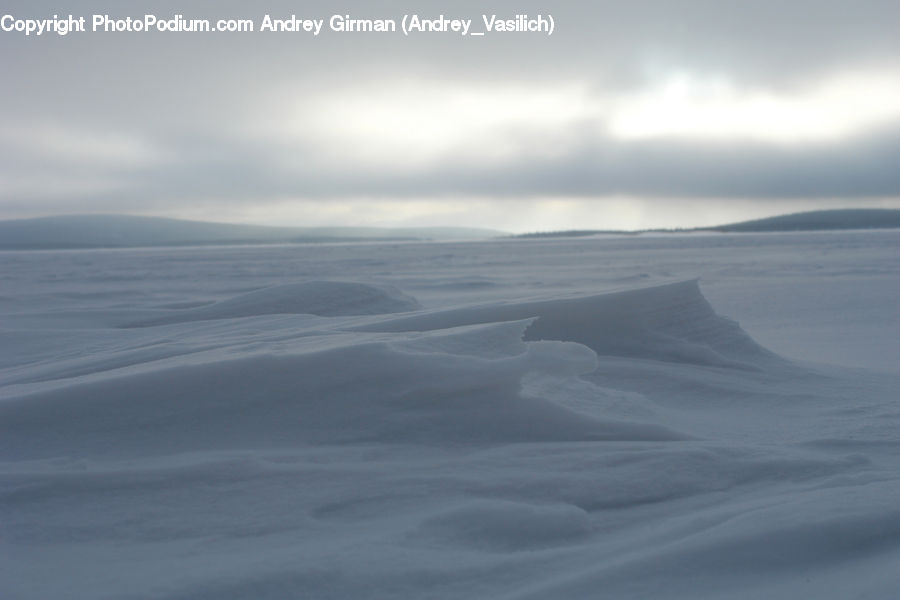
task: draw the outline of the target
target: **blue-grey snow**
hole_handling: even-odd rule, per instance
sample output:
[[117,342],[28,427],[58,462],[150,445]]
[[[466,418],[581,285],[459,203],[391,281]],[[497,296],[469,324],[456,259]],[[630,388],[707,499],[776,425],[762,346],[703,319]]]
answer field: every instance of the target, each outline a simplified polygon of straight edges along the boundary
[[680,234],[488,241],[26,251],[0,252],[0,597],[13,600],[76,599],[543,599],[900,598],[900,330],[900,230],[781,233]]

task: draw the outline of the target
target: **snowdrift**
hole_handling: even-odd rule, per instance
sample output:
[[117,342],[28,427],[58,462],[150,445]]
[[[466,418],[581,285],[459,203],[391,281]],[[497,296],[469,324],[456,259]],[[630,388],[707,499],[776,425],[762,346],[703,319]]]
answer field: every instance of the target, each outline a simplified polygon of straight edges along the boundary
[[[401,443],[584,441],[609,440],[674,440],[689,437],[656,424],[606,418],[564,397],[554,399],[553,382],[566,381],[599,399],[609,394],[577,377],[595,371],[600,355],[647,359],[721,368],[754,369],[781,361],[755,343],[734,323],[716,315],[700,293],[696,280],[668,285],[590,297],[488,306],[424,313],[351,327],[358,334],[348,335],[339,321],[332,332],[302,331],[303,343],[281,345],[277,352],[254,345],[231,347],[226,355],[209,349],[88,375],[47,391],[21,394],[0,404],[0,447],[5,455],[21,459],[66,455],[101,456],[108,454],[137,456],[189,451],[385,441]],[[335,282],[274,286],[205,307],[182,310],[156,324],[231,319],[295,312],[341,315],[412,309],[415,300],[389,288]]]
[[616,598],[837,597],[897,595],[892,569],[900,555],[896,380],[820,369],[786,360],[757,344],[736,322],[717,315],[694,280],[616,292],[427,309],[402,291],[382,284],[316,281],[276,285],[202,305],[190,297],[122,307],[108,322],[75,319],[79,310],[99,312],[97,296],[64,310],[68,329],[38,329],[39,314],[10,328],[6,340],[21,350],[3,360],[0,393],[0,577],[10,598],[411,598],[595,598],[599,594]]
[[577,342],[585,345],[600,355],[630,357],[727,367],[750,368],[763,364],[771,366],[784,361],[757,344],[734,322],[717,315],[701,293],[696,279],[667,285],[588,297],[465,308],[399,318],[358,328],[363,331],[410,331],[439,329],[471,324],[534,318],[534,322],[525,332],[524,340],[560,340]]

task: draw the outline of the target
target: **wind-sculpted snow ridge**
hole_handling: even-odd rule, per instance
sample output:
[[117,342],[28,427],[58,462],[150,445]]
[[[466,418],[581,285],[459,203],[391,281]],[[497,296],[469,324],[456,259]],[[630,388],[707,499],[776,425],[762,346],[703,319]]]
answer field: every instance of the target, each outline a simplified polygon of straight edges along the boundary
[[237,296],[211,305],[177,311],[172,314],[133,323],[133,328],[165,324],[255,316],[273,314],[310,314],[322,316],[370,315],[411,311],[421,308],[416,300],[391,286],[337,281],[310,281],[300,283],[276,285]]
[[[897,378],[793,364],[755,343],[736,323],[716,314],[694,280],[612,293],[426,310],[397,290],[360,284],[324,282],[271,287],[206,306],[164,310],[155,294],[102,320],[79,318],[78,311],[102,311],[99,295],[54,322],[7,320],[10,335],[0,340],[19,355],[1,361],[0,412],[0,595],[18,600],[53,598],[187,600],[383,598],[628,599],[800,598],[899,597],[895,571],[900,555]],[[163,297],[178,307],[209,294]],[[141,327],[114,326],[141,317]]]
[[[105,354],[91,375],[89,361],[33,380],[53,382],[53,389],[28,389],[0,405],[0,449],[19,458],[75,454],[103,455],[105,448],[134,455],[231,448],[282,447],[303,444],[385,441],[407,443],[635,440],[672,440],[686,437],[658,424],[613,418],[597,409],[609,392],[579,377],[595,371],[599,357],[626,357],[730,369],[759,370],[765,366],[782,366],[779,359],[754,343],[734,322],[718,317],[700,293],[696,280],[662,286],[588,297],[458,309],[377,320],[348,333],[338,320],[331,332],[317,320],[318,330],[274,331],[245,340],[222,331],[223,351],[210,346],[211,331],[204,329],[196,351],[191,351],[188,328],[170,352],[163,348],[126,354],[132,362],[116,367]],[[344,293],[345,306],[331,307],[336,314],[401,305],[402,293],[387,294],[369,285],[314,283],[267,288],[207,307],[181,311],[169,320],[167,334],[175,336],[173,320],[207,320],[315,309],[314,302]],[[135,363],[141,355],[149,362]]]
[[560,340],[582,343],[602,356],[617,356],[725,367],[756,369],[763,365],[773,366],[784,362],[780,358],[754,342],[735,322],[717,315],[701,293],[696,279],[661,286],[586,297],[473,307],[400,317],[359,328],[365,331],[415,331],[439,329],[471,324],[534,318],[534,322],[525,332],[524,340]]
[[484,443],[596,440],[672,440],[684,437],[659,426],[604,420],[578,413],[550,400],[522,394],[523,377],[573,378],[596,368],[596,354],[581,344],[549,341],[523,343],[521,336],[528,322],[514,322],[435,332],[412,339],[399,335],[375,341],[364,335],[351,341],[323,343],[324,349],[309,348],[277,353],[233,350],[227,359],[216,353],[195,355],[189,364],[169,359],[125,374],[114,371],[103,378],[15,398],[0,404],[0,447],[6,457],[31,458],[59,455],[140,455],[228,448],[283,447],[304,444],[386,441],[391,443],[464,441]]

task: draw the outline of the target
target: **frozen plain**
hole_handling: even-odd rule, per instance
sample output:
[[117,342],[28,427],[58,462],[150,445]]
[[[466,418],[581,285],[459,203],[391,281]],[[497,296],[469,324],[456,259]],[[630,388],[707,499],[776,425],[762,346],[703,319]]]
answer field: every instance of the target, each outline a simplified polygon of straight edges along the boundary
[[449,598],[900,598],[900,308],[900,230],[814,233],[670,235],[450,243],[356,244],[0,253],[0,597],[12,599]]

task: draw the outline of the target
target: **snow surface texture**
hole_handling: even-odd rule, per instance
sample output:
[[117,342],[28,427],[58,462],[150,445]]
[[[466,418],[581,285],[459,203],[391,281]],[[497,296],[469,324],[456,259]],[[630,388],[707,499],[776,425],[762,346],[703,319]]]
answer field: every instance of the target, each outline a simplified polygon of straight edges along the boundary
[[157,318],[133,323],[129,326],[139,327],[206,320],[226,319],[274,314],[310,314],[322,316],[366,315],[409,311],[420,308],[418,302],[393,287],[349,282],[329,281],[311,281],[297,284],[282,284],[247,293],[206,306],[166,314]]
[[[4,282],[0,303],[0,598],[194,598],[900,598],[900,413],[896,339],[900,232],[851,233],[689,236],[445,244],[334,245],[321,247],[13,252],[0,254]],[[750,324],[749,331],[716,313],[706,296]],[[776,353],[753,341],[759,331],[773,340]]]

